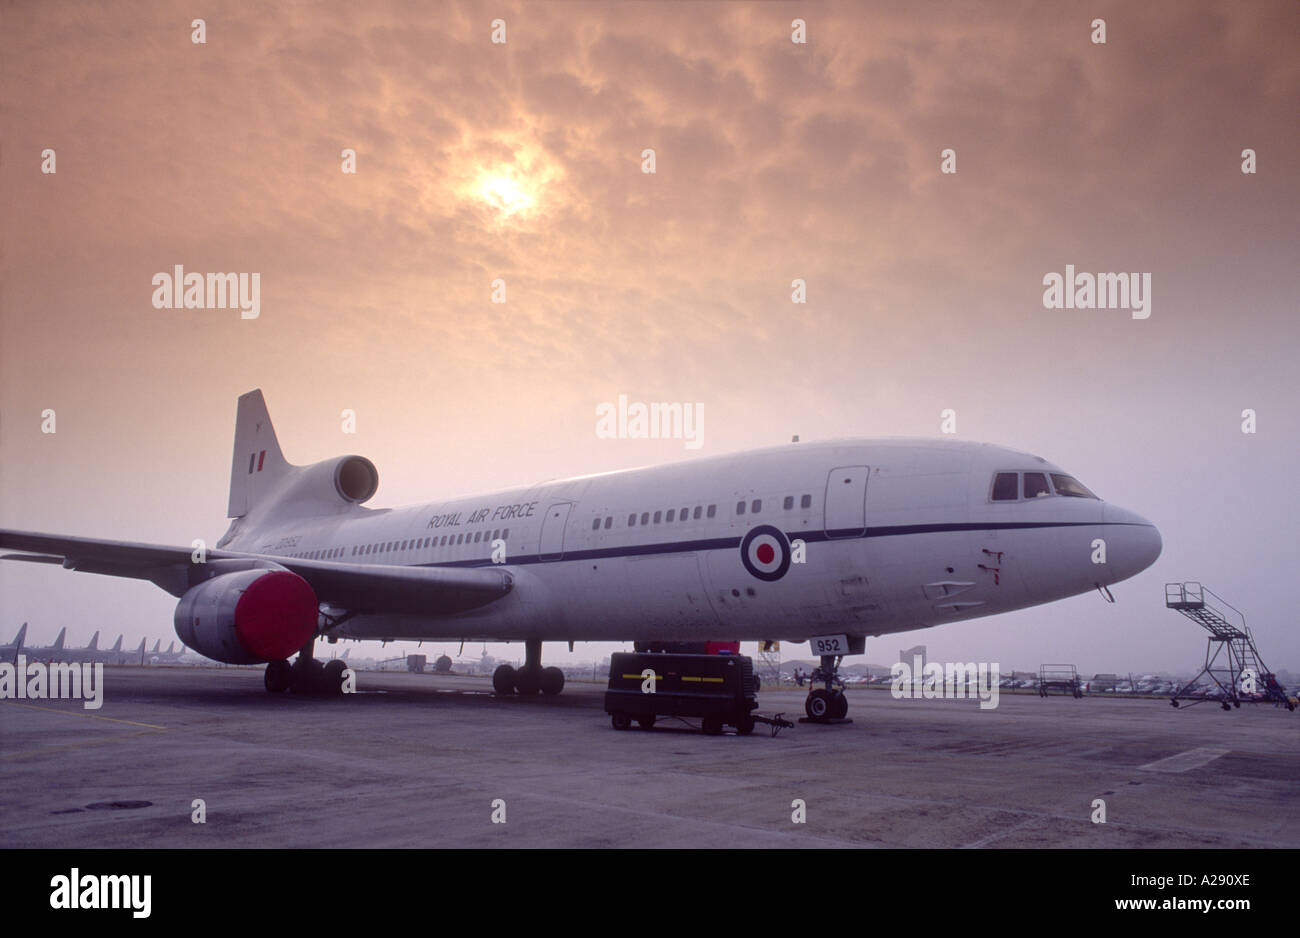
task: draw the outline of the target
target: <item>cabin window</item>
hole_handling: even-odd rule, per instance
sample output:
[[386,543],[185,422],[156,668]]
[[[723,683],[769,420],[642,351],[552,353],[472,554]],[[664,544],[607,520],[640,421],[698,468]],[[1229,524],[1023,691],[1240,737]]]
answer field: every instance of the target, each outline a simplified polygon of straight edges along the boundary
[[716,504],[710,504],[707,508],[707,518],[711,519],[715,517],[716,513]]
[[811,495],[806,494],[801,497],[801,508],[807,509],[811,507],[812,499]]
[[670,523],[675,520],[676,513],[676,509],[669,509],[667,512],[665,521]]
[[762,503],[761,499],[755,499],[751,504],[751,513],[758,513],[761,511]]
[[793,509],[794,505],[794,500],[793,496],[785,496],[783,504],[783,509],[788,511]]
[[1013,472],[998,472],[994,478],[992,492],[992,501],[1015,501],[1018,496],[1018,474]]
[[593,518],[592,529],[594,531],[599,529],[600,523],[600,518]]
[[649,512],[642,512],[640,519],[640,524],[645,525],[649,523]]
[[702,506],[695,506],[693,513],[693,519],[698,521],[701,517],[702,511]]
[[604,524],[604,529],[608,530],[612,527],[612,516],[606,516]]
[[1050,496],[1051,492],[1045,474],[1037,472],[1025,472],[1023,476],[1023,483],[1024,495],[1025,499]]
[[662,511],[655,511],[653,517],[653,523],[657,524],[661,522]]
[[628,527],[635,526],[636,522],[636,513],[629,514],[628,523]]
[[508,527],[502,530],[502,540],[508,538],[509,531]]
[[746,508],[746,504],[743,500],[738,502],[736,506],[736,515],[744,515]]

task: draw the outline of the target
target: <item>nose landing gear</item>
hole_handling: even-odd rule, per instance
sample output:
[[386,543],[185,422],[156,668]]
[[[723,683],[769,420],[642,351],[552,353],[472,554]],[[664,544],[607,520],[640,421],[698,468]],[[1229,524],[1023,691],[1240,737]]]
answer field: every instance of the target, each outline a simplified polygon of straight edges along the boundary
[[847,719],[848,702],[844,692],[844,682],[838,677],[838,669],[843,655],[821,655],[820,666],[814,670],[810,676],[810,684],[823,683],[824,687],[812,689],[805,701],[806,718],[801,718],[799,722],[828,724],[851,723],[852,719]]

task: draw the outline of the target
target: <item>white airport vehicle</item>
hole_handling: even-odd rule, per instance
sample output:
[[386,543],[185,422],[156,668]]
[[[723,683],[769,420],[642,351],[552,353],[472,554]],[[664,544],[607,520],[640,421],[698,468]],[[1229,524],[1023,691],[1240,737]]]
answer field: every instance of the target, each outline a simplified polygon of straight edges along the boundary
[[191,548],[0,529],[4,559],[57,564],[73,570],[149,580],[180,599],[173,622],[183,644],[210,658],[233,664],[267,663],[266,689],[339,689],[346,664],[313,659],[317,638],[523,641],[525,664],[498,666],[492,681],[498,693],[559,693],[565,680],[559,668],[540,666],[542,641],[633,641],[641,651],[715,639],[808,641],[822,663],[806,707],[811,718],[840,718],[848,710],[837,671],[844,654],[863,654],[865,637],[917,630],[1042,604],[1116,584],[1151,566],[1163,546],[1152,522],[1099,499],[1066,471],[1040,457],[990,444],[928,439],[850,439],[792,444],[395,508],[364,508],[378,487],[378,471],[368,459],[352,454],[298,467],[283,457],[260,389],[238,401],[226,534],[196,563]]

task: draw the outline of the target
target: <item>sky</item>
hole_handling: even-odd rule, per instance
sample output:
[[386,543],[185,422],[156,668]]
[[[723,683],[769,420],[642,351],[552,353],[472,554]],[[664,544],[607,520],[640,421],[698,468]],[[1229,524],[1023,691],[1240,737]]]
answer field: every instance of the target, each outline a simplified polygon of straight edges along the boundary
[[[1205,650],[1200,630],[1163,606],[1164,582],[1199,579],[1244,612],[1270,667],[1300,671],[1300,632],[1293,603],[1297,547],[1297,282],[1300,265],[1300,5],[1285,2],[1197,3],[562,3],[220,4],[209,9],[196,43],[193,3],[11,3],[0,8],[0,248],[0,527],[185,545],[223,533],[236,397],[263,388],[286,457],[299,464],[357,451],[379,467],[377,508],[804,439],[941,434],[941,412],[955,411],[957,436],[1021,448],[1061,464],[1097,493],[1156,522],[1165,550],[1153,568],[1114,588],[1115,606],[1090,595],[1001,616],[868,641],[865,661],[892,662],[899,649],[924,642],[932,659],[1002,661],[1004,668],[1071,660],[1087,671],[1192,670]],[[104,634],[169,639],[175,600],[148,583],[0,563],[0,641],[29,620],[29,642]],[[598,438],[595,409],[619,397],[703,405],[704,442]],[[1077,271],[1151,274],[1149,318],[1121,309],[1047,309],[1044,276]],[[155,307],[155,274],[185,271],[258,273],[259,311]],[[548,660],[592,660],[619,646],[554,646]],[[342,411],[356,412],[356,433],[343,433]]]

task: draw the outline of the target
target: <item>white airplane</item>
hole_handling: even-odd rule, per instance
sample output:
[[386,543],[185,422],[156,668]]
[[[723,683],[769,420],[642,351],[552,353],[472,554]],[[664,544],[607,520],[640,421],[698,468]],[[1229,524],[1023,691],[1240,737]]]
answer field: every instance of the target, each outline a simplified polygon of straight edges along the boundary
[[498,693],[557,694],[565,682],[560,668],[540,666],[542,641],[634,641],[643,651],[713,639],[806,641],[822,662],[806,707],[813,718],[841,717],[848,708],[836,672],[844,654],[863,654],[865,637],[903,632],[1015,610],[1099,589],[1133,576],[1154,563],[1163,546],[1155,526],[1135,513],[1101,501],[1067,472],[1039,457],[988,444],[946,440],[856,439],[786,445],[397,508],[365,509],[379,482],[372,462],[355,454],[297,467],[283,457],[260,389],[238,400],[228,515],[234,521],[215,547],[196,559],[194,549],[0,529],[0,547],[21,552],[1,556],[101,574],[148,579],[180,599],[173,621],[181,642],[209,658],[234,664],[266,663],[266,689],[340,690],[346,664],[313,659],[316,638],[524,641],[525,665],[498,667],[492,679]]
[[150,664],[171,663],[177,662],[185,652],[184,646],[179,652],[174,649],[175,643],[174,641],[169,644],[169,648],[165,651],[160,650],[160,640],[156,640],[155,644],[151,650],[149,650],[144,660]]
[[25,645],[21,650],[29,661],[42,661],[47,662],[61,660],[60,656],[64,653],[64,646],[66,634],[66,627],[62,627],[53,644],[49,646],[37,646]]

